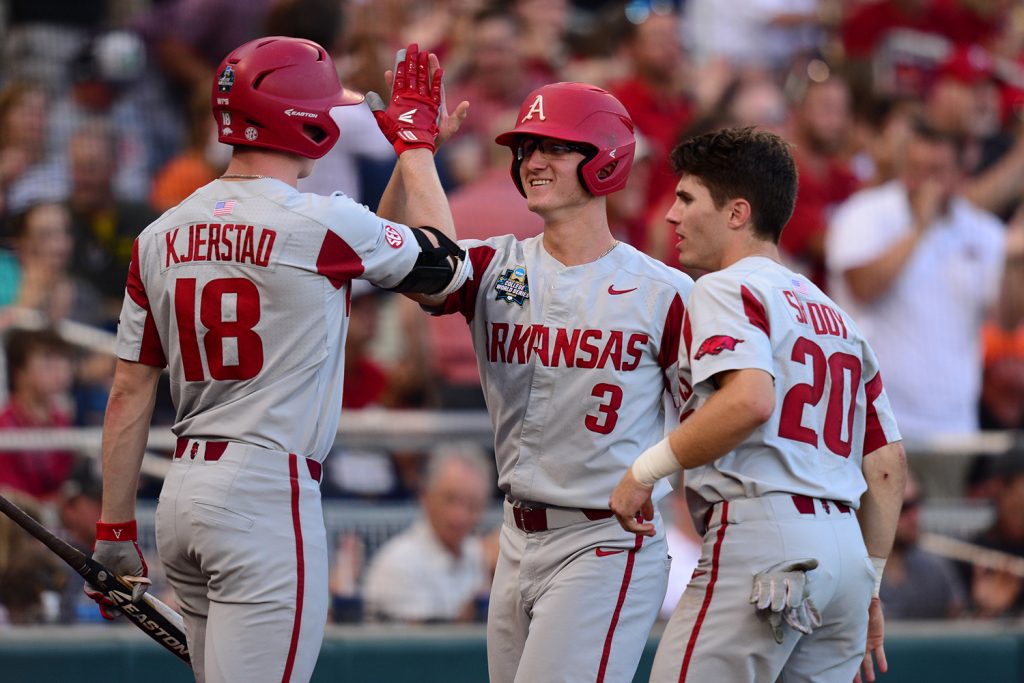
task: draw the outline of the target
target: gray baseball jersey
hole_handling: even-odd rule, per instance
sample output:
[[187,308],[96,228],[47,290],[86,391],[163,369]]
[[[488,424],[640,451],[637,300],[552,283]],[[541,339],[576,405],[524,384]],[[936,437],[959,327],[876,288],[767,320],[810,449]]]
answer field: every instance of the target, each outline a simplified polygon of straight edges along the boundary
[[[659,263],[624,243],[595,262],[567,268],[544,250],[541,236],[519,241],[510,235],[481,241],[464,240],[474,267],[474,279],[447,299],[444,313],[461,312],[470,324],[485,397],[495,430],[499,488],[514,499],[575,508],[606,508],[610,492],[637,455],[663,437],[667,426],[677,424],[681,409],[677,357],[684,301],[693,282],[687,276]],[[656,498],[668,491],[667,483],[656,490]]]
[[[868,607],[875,573],[866,551],[854,510],[867,486],[861,470],[864,455],[900,438],[884,389],[875,356],[850,318],[806,278],[765,257],[749,257],[698,280],[687,303],[680,363],[690,370],[698,407],[715,391],[713,378],[719,372],[754,368],[773,376],[777,402],[772,416],[732,452],[685,475],[692,510],[705,530],[701,559],[663,635],[652,671],[652,681],[720,680],[741,681],[784,680],[850,682],[864,653]],[[808,572],[807,590],[822,616],[822,626],[805,636],[786,626],[783,644],[776,644],[766,623],[748,602],[754,576],[775,564],[807,557],[818,559],[818,569]]]
[[307,681],[312,674],[322,641],[328,599],[326,536],[320,502],[319,467],[333,442],[341,412],[343,357],[351,280],[360,277],[386,287],[399,283],[413,268],[420,248],[408,227],[386,222],[342,195],[325,197],[301,193],[274,178],[241,182],[213,181],[145,229],[136,240],[119,327],[117,351],[121,358],[160,367],[168,364],[177,416],[178,447],[157,506],[157,545],[166,573],[183,611],[196,681],[265,680]]
[[[508,497],[488,615],[488,663],[490,680],[495,683],[550,681],[631,681],[666,588],[669,561],[660,522],[658,536],[648,539],[625,532],[606,512],[610,492],[637,455],[663,437],[668,426],[675,426],[684,412],[677,363],[685,301],[693,281],[622,243],[594,262],[567,268],[545,251],[542,235],[521,241],[508,236],[463,242],[474,265],[474,279],[446,300],[444,312],[461,312],[470,324],[486,402],[495,430],[499,485]],[[531,527],[522,520],[542,508],[543,528]],[[666,483],[655,491],[656,498],[669,489]]]
[[772,416],[732,453],[686,473],[686,486],[708,503],[780,492],[836,500],[856,508],[866,486],[861,470],[863,455],[901,438],[883,387],[876,357],[853,321],[828,297],[804,277],[766,258],[745,258],[727,269],[701,277],[694,288],[684,326],[684,363],[689,366],[699,406],[716,388],[708,380],[721,371],[749,368],[763,369],[775,378],[776,409]]
[[266,179],[239,183],[214,180],[145,229],[136,241],[119,327],[118,354],[123,359],[162,366],[169,360],[172,396],[178,413],[173,430],[178,436],[220,438],[301,454],[322,461],[333,443],[341,411],[344,343],[348,324],[349,281],[358,277],[384,287],[394,286],[410,272],[420,250],[408,227],[381,219],[343,195],[323,196],[301,193],[278,180]]

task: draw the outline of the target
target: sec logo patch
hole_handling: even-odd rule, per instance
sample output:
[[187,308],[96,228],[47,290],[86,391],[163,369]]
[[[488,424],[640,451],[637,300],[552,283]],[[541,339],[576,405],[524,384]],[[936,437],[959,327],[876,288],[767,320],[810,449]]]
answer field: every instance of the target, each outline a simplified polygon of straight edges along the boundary
[[404,239],[400,231],[391,225],[386,225],[384,230],[385,240],[392,248],[398,248],[402,246],[404,242]]

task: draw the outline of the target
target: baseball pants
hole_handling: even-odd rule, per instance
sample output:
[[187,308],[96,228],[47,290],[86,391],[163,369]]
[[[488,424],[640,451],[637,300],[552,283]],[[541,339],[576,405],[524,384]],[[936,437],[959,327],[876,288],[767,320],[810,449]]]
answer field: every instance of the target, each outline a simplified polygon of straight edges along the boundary
[[323,639],[328,604],[326,536],[320,499],[319,464],[300,456],[232,442],[180,440],[178,452],[162,489],[156,515],[157,547],[182,612],[196,680],[200,683],[276,683],[308,681],[313,672]]
[[491,683],[627,683],[631,682],[666,590],[669,563],[662,522],[657,517],[658,536],[649,539],[625,532],[614,518],[590,522],[579,510],[548,509],[549,530],[528,533],[517,528],[510,503],[506,502],[499,557],[490,598],[487,628],[488,669]]
[[[708,514],[701,559],[661,638],[650,680],[657,683],[690,681],[850,683],[863,657],[866,641],[867,613],[875,576],[854,511],[843,505],[800,496],[776,495],[717,503]],[[809,594],[820,613],[823,625],[805,636],[784,624],[784,643],[776,644],[767,621],[748,603],[755,575],[779,562],[812,557],[819,561],[818,568],[807,573]]]

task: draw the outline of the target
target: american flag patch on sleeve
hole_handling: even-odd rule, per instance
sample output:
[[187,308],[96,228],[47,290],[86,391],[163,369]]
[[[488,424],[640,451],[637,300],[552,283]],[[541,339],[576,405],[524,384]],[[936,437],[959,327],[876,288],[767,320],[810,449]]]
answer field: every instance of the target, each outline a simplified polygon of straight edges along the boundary
[[236,204],[236,200],[222,200],[216,202],[213,212],[213,216],[223,216],[232,214]]

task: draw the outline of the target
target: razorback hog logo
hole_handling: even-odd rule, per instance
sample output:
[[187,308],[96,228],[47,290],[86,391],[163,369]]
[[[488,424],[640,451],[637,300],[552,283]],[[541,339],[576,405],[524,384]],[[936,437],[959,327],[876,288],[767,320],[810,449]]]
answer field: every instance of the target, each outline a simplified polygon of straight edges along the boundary
[[739,343],[743,343],[744,340],[735,338],[727,335],[713,335],[702,342],[695,355],[693,360],[698,360],[707,355],[717,355],[726,350],[734,350]]

